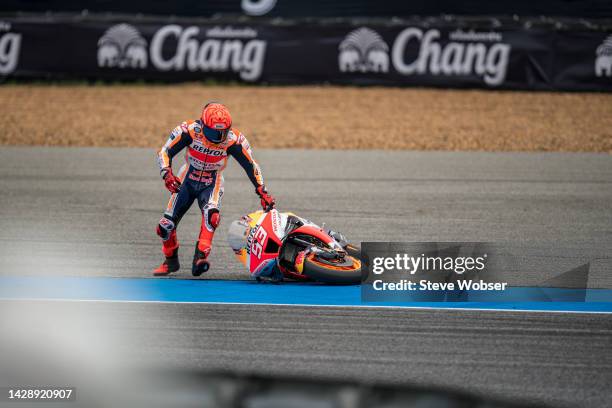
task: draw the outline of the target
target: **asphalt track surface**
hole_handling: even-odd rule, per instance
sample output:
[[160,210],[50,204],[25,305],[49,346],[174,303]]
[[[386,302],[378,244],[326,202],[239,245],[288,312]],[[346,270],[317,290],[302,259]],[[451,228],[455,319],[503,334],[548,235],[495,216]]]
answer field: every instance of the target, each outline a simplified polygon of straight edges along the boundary
[[[327,308],[186,304],[91,304],[79,307],[108,310],[115,317],[110,325],[139,339],[137,350],[146,359],[154,359],[180,367],[434,386],[515,400],[566,406],[612,406],[612,317],[608,314],[584,314],[471,311]],[[589,288],[611,288],[612,226],[612,160],[609,155],[587,154],[438,153],[365,151],[276,151],[255,151],[270,190],[277,198],[280,210],[289,210],[339,230],[355,241],[483,241],[504,243],[519,259],[517,266],[523,284],[536,284],[590,261]],[[53,275],[123,277],[146,277],[161,258],[154,229],[168,199],[156,171],[153,149],[0,148],[0,196],[2,276]],[[204,279],[249,279],[224,241],[229,221],[258,207],[258,201],[241,169],[233,162],[226,173],[221,225],[212,257],[213,268]],[[199,224],[199,214],[194,206],[179,228],[184,268],[175,278],[191,278],[188,269]]]

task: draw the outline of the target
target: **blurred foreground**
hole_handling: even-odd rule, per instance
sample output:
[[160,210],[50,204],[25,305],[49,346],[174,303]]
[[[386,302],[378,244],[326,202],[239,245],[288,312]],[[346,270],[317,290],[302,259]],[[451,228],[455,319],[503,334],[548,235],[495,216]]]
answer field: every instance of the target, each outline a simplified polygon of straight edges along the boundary
[[9,403],[0,401],[0,407],[43,406],[92,407],[195,407],[306,408],[408,407],[429,408],[535,406],[609,406],[610,360],[606,357],[610,342],[609,318],[605,315],[474,312],[463,311],[276,307],[248,305],[1,301],[0,306],[0,385],[76,387],[76,402],[48,404]]

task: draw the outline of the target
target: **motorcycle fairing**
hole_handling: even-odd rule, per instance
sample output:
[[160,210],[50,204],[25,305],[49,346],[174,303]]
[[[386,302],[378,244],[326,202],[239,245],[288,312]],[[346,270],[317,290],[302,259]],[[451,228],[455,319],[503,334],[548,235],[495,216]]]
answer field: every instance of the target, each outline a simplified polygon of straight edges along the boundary
[[[240,235],[243,243],[240,248],[233,248],[237,258],[247,269],[252,275],[267,261],[278,257],[284,239],[289,235],[306,235],[314,237],[334,249],[342,250],[340,244],[326,233],[323,229],[313,223],[290,212],[280,213],[275,208],[268,212],[256,211],[241,218],[240,223],[245,226],[244,235]],[[291,270],[278,264],[284,275],[290,278],[300,280],[309,280],[302,273],[304,254],[295,254],[297,263],[292,266]]]

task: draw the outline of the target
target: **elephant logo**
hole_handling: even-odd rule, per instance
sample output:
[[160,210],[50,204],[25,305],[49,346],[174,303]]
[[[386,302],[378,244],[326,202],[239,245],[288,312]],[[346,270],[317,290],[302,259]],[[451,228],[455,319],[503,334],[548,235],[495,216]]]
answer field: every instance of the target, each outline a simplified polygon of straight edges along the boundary
[[612,77],[612,35],[609,35],[603,42],[596,50],[595,73],[597,77]]
[[97,58],[99,67],[138,68],[146,68],[148,60],[147,47],[147,41],[142,37],[136,28],[128,24],[119,24],[109,28],[98,41],[98,51]]
[[387,45],[379,34],[373,30],[365,27],[361,27],[349,33],[339,46],[338,64],[341,72],[388,72],[389,68],[389,57],[388,53],[389,49]]

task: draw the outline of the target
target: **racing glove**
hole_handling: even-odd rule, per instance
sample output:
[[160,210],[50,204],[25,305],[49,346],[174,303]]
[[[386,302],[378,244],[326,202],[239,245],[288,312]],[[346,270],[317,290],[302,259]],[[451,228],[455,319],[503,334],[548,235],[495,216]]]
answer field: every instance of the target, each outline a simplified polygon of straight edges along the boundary
[[258,196],[259,196],[261,201],[261,205],[264,211],[268,211],[274,208],[275,204],[275,200],[274,197],[267,192],[265,186],[261,185],[256,188],[256,192]]
[[173,173],[171,168],[167,167],[162,170],[162,177],[164,181],[166,188],[172,193],[177,193],[179,190],[181,185],[180,181]]

